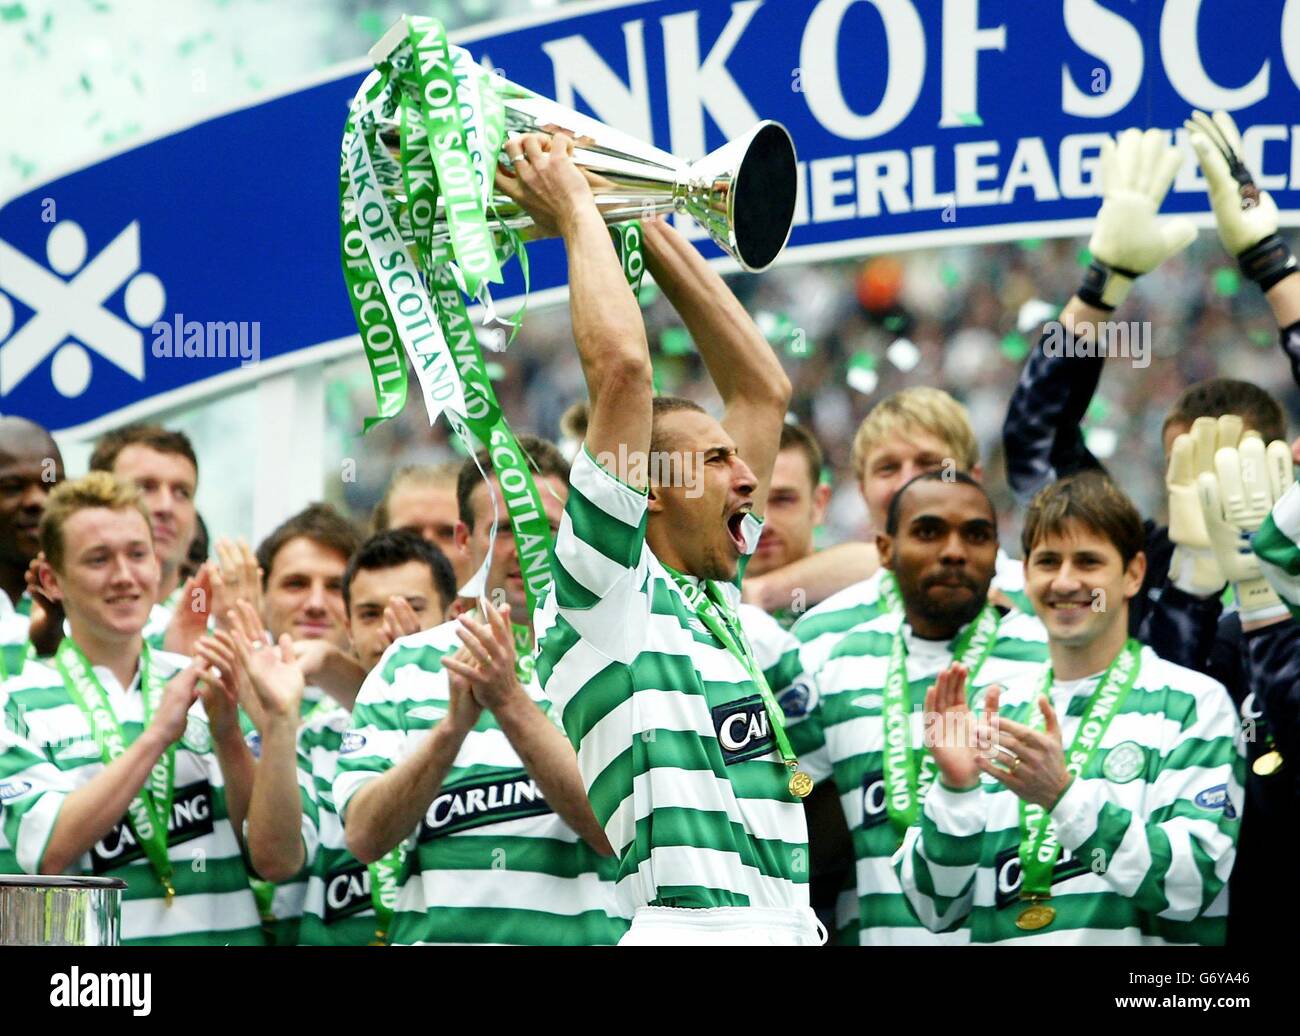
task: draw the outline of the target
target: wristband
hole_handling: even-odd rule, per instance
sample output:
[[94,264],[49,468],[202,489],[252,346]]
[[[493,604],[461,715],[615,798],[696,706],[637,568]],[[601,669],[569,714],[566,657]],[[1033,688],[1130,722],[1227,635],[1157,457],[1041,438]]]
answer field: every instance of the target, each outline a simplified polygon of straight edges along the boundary
[[1125,300],[1138,273],[1110,266],[1094,258],[1087,270],[1082,284],[1077,293],[1078,297],[1087,304],[1110,313]]
[[1242,622],[1269,620],[1283,618],[1289,616],[1289,611],[1265,578],[1260,577],[1233,584]]
[[1287,244],[1276,232],[1238,255],[1242,275],[1256,282],[1265,293],[1287,276],[1297,271],[1297,259]]

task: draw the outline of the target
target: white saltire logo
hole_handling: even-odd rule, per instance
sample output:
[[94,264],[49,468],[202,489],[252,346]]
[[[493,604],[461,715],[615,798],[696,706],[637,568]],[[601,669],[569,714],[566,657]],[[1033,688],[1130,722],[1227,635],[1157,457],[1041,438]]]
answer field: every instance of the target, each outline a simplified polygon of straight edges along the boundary
[[[85,232],[75,221],[64,219],[52,227],[45,246],[49,270],[0,239],[0,396],[8,395],[52,353],[51,376],[55,389],[67,399],[82,395],[89,385],[92,369],[89,348],[136,379],[144,381],[144,339],[140,329],[151,326],[162,314],[166,300],[163,285],[154,274],[140,272],[139,222],[133,221],[88,263]],[[32,317],[14,334],[15,312],[11,297],[34,311]],[[105,307],[105,302],[125,286],[123,305],[129,323]]]

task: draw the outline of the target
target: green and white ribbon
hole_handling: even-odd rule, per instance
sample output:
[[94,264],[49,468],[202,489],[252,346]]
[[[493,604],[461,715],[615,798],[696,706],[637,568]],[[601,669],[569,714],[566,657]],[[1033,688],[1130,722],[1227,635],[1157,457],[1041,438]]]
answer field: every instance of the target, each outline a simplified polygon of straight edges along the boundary
[[[391,339],[397,336],[416,374],[431,425],[443,414],[474,458],[479,446],[488,450],[515,539],[530,611],[550,582],[550,529],[528,461],[500,410],[464,296],[476,297],[492,315],[489,283],[501,281],[500,260],[517,254],[527,283],[526,257],[518,233],[505,227],[493,209],[495,174],[505,133],[503,94],[527,93],[480,68],[466,50],[450,46],[438,20],[408,16],[406,36],[364,81],[354,100],[345,130],[340,188],[344,270],[358,326],[365,341],[378,402],[378,416],[365,422],[367,428],[400,412],[406,397],[405,369]],[[394,121],[400,132],[400,160],[395,162],[378,134],[380,119]],[[476,596],[484,591],[487,563],[461,592]],[[440,208],[451,239],[435,244],[432,236]],[[495,499],[492,536],[496,535],[498,520]]]
[[[1065,754],[1066,768],[1072,778],[1078,778],[1095,754],[1110,723],[1119,712],[1139,673],[1141,644],[1131,637],[1110,665],[1085,706],[1074,740]],[[1060,851],[1048,812],[1041,806],[1022,799],[1020,803],[1021,838],[1019,852],[1022,871],[1021,898],[1050,897],[1053,870]],[[1042,731],[1045,721],[1037,699],[1045,694],[1049,698],[1054,679],[1050,664],[1045,669],[1039,692],[1030,703],[1029,727]]]
[[[175,895],[172,866],[168,853],[168,820],[171,814],[174,785],[176,745],[170,744],[154,765],[145,784],[133,798],[127,810],[127,821],[138,843],[144,851],[170,902]],[[85,717],[106,766],[122,756],[128,748],[126,736],[102,685],[85,655],[70,637],[64,637],[53,659],[68,692]],[[139,663],[145,727],[150,723],[162,699],[164,686],[152,669],[149,646],[143,643]]]

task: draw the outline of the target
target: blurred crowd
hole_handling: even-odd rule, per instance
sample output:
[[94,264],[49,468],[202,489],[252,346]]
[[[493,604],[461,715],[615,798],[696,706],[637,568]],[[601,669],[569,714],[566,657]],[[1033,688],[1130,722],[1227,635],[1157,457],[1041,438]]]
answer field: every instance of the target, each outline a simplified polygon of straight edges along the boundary
[[[1003,472],[1001,432],[1008,399],[1043,321],[1052,318],[1072,293],[1088,260],[1084,240],[1067,239],[926,250],[865,259],[779,267],[761,275],[734,274],[727,279],[777,349],[794,386],[793,412],[822,445],[833,496],[818,542],[825,545],[863,537],[869,532],[866,512],[848,463],[853,432],[874,403],[911,384],[942,386],[968,407],[1003,522],[1002,542],[1014,545],[1018,522]],[[1161,515],[1164,508],[1164,461],[1158,450],[1132,448],[1134,443],[1159,443],[1162,417],[1188,384],[1222,375],[1256,383],[1281,401],[1293,420],[1300,414],[1300,397],[1276,344],[1276,324],[1259,292],[1243,290],[1239,272],[1209,231],[1190,248],[1139,281],[1123,315],[1127,321],[1148,322],[1152,353],[1147,366],[1111,359],[1084,426],[1089,447],[1109,468],[1122,467],[1125,486],[1144,514]],[[585,396],[566,306],[530,310],[519,337],[497,364],[496,390],[514,427],[556,439],[564,409]],[[336,502],[359,518],[369,514],[395,466],[457,457],[444,424],[431,429],[417,406],[409,406],[403,416],[367,434],[357,481],[338,485]],[[673,311],[649,283],[641,296],[659,390],[716,407],[717,400],[702,364]],[[332,413],[336,431],[350,440],[374,406],[368,378],[359,364]]]

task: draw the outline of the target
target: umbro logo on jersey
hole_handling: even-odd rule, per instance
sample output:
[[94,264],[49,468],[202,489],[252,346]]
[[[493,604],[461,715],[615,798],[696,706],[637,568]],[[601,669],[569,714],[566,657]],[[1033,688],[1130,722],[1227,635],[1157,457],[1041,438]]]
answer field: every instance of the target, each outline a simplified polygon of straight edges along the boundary
[[1229,796],[1226,783],[1205,789],[1197,794],[1194,799],[1195,804],[1204,809],[1222,810],[1226,819],[1234,819],[1237,815],[1236,811]]
[[370,890],[370,875],[368,867],[359,863],[355,864],[329,875],[325,882],[324,924],[328,924],[363,911],[372,905]]
[[409,710],[406,714],[408,718],[420,720],[437,721],[443,719],[447,714],[447,709],[433,705],[417,706]]
[[[1018,846],[1012,846],[995,856],[995,872],[996,878],[995,905],[1000,910],[1018,901],[1023,878]],[[1059,883],[1087,872],[1089,866],[1082,860],[1074,857],[1063,845],[1052,873],[1052,883],[1054,892]]]
[[0,783],[0,802],[16,799],[30,791],[33,785],[30,781],[22,780],[17,780]]
[[[212,789],[206,780],[175,789],[168,825],[168,845],[173,846],[212,834],[214,830]],[[93,873],[99,875],[113,870],[146,857],[144,851],[139,845],[124,818],[90,850]]]
[[800,719],[808,715],[816,705],[817,693],[813,684],[807,680],[800,680],[777,696],[777,700],[785,716],[790,719]]
[[712,717],[717,738],[722,751],[724,762],[728,765],[754,758],[768,753],[773,748],[774,738],[770,729],[767,714],[760,696],[753,696],[712,708]]
[[340,754],[350,754],[361,750],[366,744],[367,740],[365,736],[357,732],[349,730],[342,737],[340,749]]
[[418,839],[422,841],[484,825],[549,813],[551,809],[535,782],[525,774],[520,773],[501,779],[447,788],[434,799],[421,825]]
[[878,770],[866,775],[863,780],[862,790],[863,800],[863,814],[862,829],[873,827],[887,820],[888,816],[886,801],[886,792],[883,771]]

